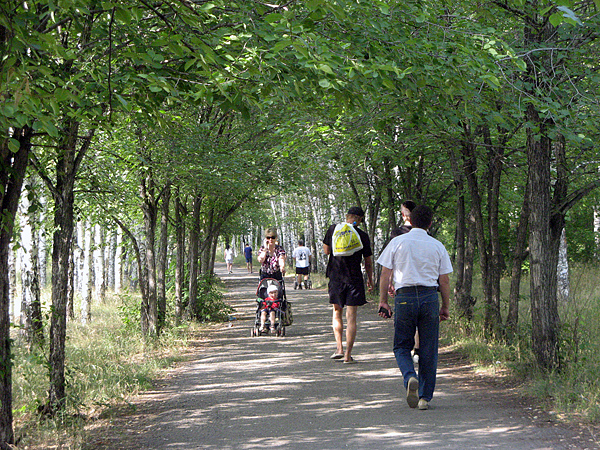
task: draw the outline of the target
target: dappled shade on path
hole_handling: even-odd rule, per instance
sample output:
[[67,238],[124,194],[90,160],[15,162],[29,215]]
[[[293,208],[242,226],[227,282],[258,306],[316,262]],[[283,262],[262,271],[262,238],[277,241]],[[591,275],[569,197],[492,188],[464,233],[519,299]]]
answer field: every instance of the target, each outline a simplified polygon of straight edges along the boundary
[[196,358],[173,371],[159,389],[145,394],[135,401],[137,409],[112,423],[112,432],[90,444],[89,448],[158,449],[188,450],[195,449],[248,449],[271,448],[302,449],[387,449],[410,448],[463,449],[572,449],[597,448],[590,436],[531,415],[514,393],[490,383],[478,383],[469,366],[455,354],[442,350],[437,390],[430,411],[419,411],[408,408],[404,399],[404,387],[391,350],[393,325],[377,316],[376,305],[372,303],[360,308],[358,336],[353,353],[358,363],[351,366],[328,359],[335,347],[331,326],[331,314],[325,290],[292,290],[288,281],[287,295],[294,307],[294,323],[286,329],[286,337],[250,337],[256,306],[254,299],[258,278],[239,269],[230,275],[225,273],[224,266],[218,271],[228,287],[227,301],[236,308],[235,320],[212,333],[208,345],[200,349]]

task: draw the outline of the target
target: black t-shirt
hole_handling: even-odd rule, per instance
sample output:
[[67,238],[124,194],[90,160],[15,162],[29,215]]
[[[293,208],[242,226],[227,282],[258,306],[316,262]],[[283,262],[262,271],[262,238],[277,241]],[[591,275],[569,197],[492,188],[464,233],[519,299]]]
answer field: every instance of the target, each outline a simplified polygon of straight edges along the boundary
[[[363,277],[361,269],[362,257],[366,258],[373,255],[370,240],[366,232],[355,226],[363,245],[362,249],[349,256],[335,256],[331,253],[327,264],[326,275],[330,280],[337,281],[348,282],[358,281],[362,282]],[[336,223],[328,229],[324,238],[323,243],[332,249],[332,238]]]

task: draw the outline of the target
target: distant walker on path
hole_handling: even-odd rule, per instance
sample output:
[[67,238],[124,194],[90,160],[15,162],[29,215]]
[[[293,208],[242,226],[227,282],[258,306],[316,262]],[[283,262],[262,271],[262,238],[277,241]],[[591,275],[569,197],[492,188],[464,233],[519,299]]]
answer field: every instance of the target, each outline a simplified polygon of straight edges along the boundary
[[247,243],[245,243],[244,251],[244,255],[246,260],[248,273],[253,273],[253,256],[252,254],[253,250],[251,246]]
[[294,284],[294,289],[298,288],[302,289],[303,288],[308,289],[307,281],[309,276],[311,255],[311,250],[304,245],[304,240],[300,239],[298,242],[298,246],[293,251],[292,256],[295,260],[296,272],[296,280]]

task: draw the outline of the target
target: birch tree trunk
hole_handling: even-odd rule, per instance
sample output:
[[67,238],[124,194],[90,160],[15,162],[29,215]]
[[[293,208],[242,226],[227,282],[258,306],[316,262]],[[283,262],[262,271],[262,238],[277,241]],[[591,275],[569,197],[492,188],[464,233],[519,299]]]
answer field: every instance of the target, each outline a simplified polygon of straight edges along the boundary
[[17,282],[17,252],[13,243],[9,244],[8,265],[9,293],[10,298],[9,311],[9,316],[10,322],[15,323],[17,322],[17,318],[20,317],[21,312],[21,307],[18,301]]
[[[48,255],[48,243],[45,231],[43,227],[39,227],[38,232],[37,240],[38,244],[39,270],[39,283],[41,289],[47,287],[48,283],[47,275]],[[39,200],[41,207],[39,222],[41,224],[45,223],[47,210],[47,200],[45,196],[40,196]]]
[[108,250],[107,259],[107,273],[106,278],[107,288],[113,292],[115,292],[115,268],[116,258],[117,244],[116,231],[111,229],[109,236]]
[[123,260],[124,256],[123,247],[123,236],[121,228],[118,228],[116,231],[115,245],[114,272],[114,291],[116,294],[120,293],[122,288],[123,282]]
[[83,257],[81,302],[80,309],[80,322],[85,325],[91,318],[92,286],[92,271],[91,273],[93,259],[92,256],[92,232],[90,224],[86,221],[84,225]]
[[565,229],[563,228],[561,235],[557,272],[557,299],[560,304],[566,304],[569,302],[570,292],[569,269],[567,250],[567,242]]
[[95,296],[101,303],[105,303],[106,299],[106,260],[105,256],[106,250],[104,229],[97,223],[94,228],[94,248],[93,252],[94,280]]
[[[37,241],[39,221],[39,215],[36,207],[30,209],[30,203],[27,196],[23,196],[21,206],[21,277],[22,297],[20,322],[27,342],[31,348],[40,346],[43,341],[43,330],[40,289],[39,282],[38,245]],[[35,181],[32,177],[31,184],[35,191]]]

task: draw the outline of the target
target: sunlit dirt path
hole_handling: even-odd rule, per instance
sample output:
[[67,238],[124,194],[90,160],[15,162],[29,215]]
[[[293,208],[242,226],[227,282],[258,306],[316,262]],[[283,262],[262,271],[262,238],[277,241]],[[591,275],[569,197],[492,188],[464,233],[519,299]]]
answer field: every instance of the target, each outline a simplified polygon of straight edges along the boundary
[[328,359],[335,348],[330,324],[331,315],[325,290],[293,291],[291,277],[287,285],[288,298],[293,304],[294,324],[286,329],[286,337],[250,337],[250,331],[254,318],[257,277],[238,267],[232,274],[226,274],[224,264],[216,269],[228,288],[227,301],[236,308],[235,320],[216,329],[192,360],[173,370],[157,389],[132,400],[134,406],[93,434],[86,449],[171,449],[176,450],[213,449],[218,450],[279,448],[284,449],[464,449],[587,449],[600,448],[591,430],[555,424],[548,415],[532,409],[515,391],[475,375],[465,362],[448,350],[442,350],[436,394],[428,411],[412,410],[406,404],[401,378],[392,355],[392,322],[378,318],[374,303],[360,308],[358,337],[353,354],[358,364],[348,365]]

